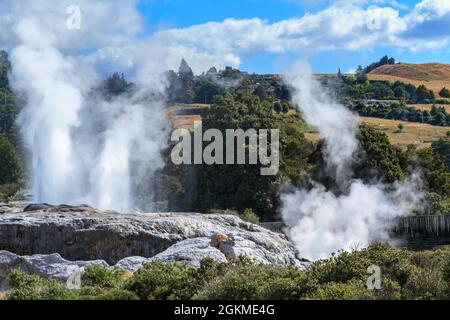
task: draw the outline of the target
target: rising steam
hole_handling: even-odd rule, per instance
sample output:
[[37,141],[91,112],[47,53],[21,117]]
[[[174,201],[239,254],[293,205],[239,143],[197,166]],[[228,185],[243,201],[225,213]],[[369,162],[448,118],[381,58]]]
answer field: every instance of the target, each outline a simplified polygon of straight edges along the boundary
[[162,81],[158,76],[158,69],[142,68],[147,74],[140,73],[136,77],[136,88],[132,94],[107,101],[99,95],[92,94],[92,88],[97,82],[99,77],[92,71],[87,71],[79,60],[65,55],[58,48],[57,37],[49,30],[44,27],[38,18],[28,17],[20,20],[15,29],[18,44],[12,52],[13,73],[11,78],[14,89],[26,98],[26,104],[20,116],[19,123],[24,140],[31,152],[32,191],[36,201],[40,202],[77,204],[86,203],[102,209],[113,209],[125,212],[132,210],[138,205],[144,210],[150,208],[151,194],[147,194],[147,199],[137,198],[134,191],[144,178],[150,183],[152,174],[164,164],[159,154],[166,143],[167,125],[163,110]]
[[295,74],[287,76],[287,81],[294,89],[292,100],[307,122],[319,131],[325,142],[324,156],[328,173],[334,177],[339,185],[339,196],[328,190],[322,185],[316,182],[311,190],[301,190],[282,196],[283,205],[282,216],[287,225],[290,238],[294,241],[302,256],[314,260],[328,257],[331,253],[340,250],[350,250],[355,247],[366,246],[371,242],[377,240],[389,240],[388,232],[394,218],[408,213],[421,201],[420,182],[419,175],[415,174],[405,181],[394,185],[366,184],[359,180],[353,180],[351,168],[355,161],[355,153],[358,148],[357,132],[358,128],[358,117],[343,106],[333,101],[311,74],[308,65],[300,64],[295,69]]

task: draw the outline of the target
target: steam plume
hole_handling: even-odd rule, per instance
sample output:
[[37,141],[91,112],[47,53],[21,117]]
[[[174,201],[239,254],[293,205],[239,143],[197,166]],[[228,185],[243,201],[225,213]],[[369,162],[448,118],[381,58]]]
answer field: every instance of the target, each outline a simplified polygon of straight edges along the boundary
[[347,250],[360,246],[366,246],[373,240],[389,240],[389,229],[394,218],[408,213],[421,199],[419,175],[415,174],[405,181],[391,185],[376,184],[368,185],[359,180],[352,180],[351,168],[354,161],[354,155],[358,148],[358,142],[356,136],[358,128],[358,117],[341,105],[333,101],[316,80],[312,76],[308,66],[300,63],[295,69],[295,74],[287,77],[287,81],[294,89],[292,100],[307,122],[317,129],[325,141],[324,157],[330,174],[334,176],[340,187],[340,195],[336,195],[317,182],[311,190],[298,190],[294,193],[282,195],[283,206],[282,215],[288,227],[289,235],[298,248],[302,256],[313,260],[327,257],[331,253],[342,249]]
[[148,184],[154,172],[164,164],[159,153],[165,145],[167,125],[163,110],[163,80],[158,75],[163,73],[152,65],[147,65],[136,77],[136,88],[132,94],[107,101],[98,95],[93,95],[90,91],[99,78],[95,73],[84,68],[82,61],[64,55],[58,47],[58,38],[35,17],[30,16],[20,20],[15,29],[18,44],[12,52],[13,73],[11,78],[14,89],[25,96],[26,104],[20,116],[19,123],[24,140],[31,152],[32,191],[37,202],[78,204],[85,203],[104,209],[114,209],[125,212],[132,210],[138,205],[143,209],[151,208],[151,193],[144,199],[137,199],[134,191],[137,184],[148,178]]

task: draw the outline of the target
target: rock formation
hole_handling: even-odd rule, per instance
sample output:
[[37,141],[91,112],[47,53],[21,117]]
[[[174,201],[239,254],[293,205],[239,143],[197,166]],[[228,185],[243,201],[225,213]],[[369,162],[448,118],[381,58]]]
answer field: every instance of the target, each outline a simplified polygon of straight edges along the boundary
[[290,265],[301,266],[295,248],[284,235],[273,232],[254,224],[242,221],[239,217],[231,215],[188,213],[144,213],[122,214],[110,211],[103,212],[87,206],[54,206],[43,204],[22,206],[21,210],[10,208],[0,215],[0,251],[0,275],[13,267],[62,280],[66,279],[69,273],[81,269],[88,264],[114,265],[135,272],[147,259],[161,259],[165,261],[179,261],[196,267],[205,256],[221,262],[244,255],[248,256],[259,262],[283,266]]

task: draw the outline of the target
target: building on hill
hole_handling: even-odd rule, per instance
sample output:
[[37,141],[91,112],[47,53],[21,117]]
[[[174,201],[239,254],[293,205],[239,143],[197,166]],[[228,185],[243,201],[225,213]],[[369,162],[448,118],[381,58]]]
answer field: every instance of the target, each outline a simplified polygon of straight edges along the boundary
[[400,103],[400,101],[398,100],[388,100],[370,99],[366,99],[368,100],[364,100],[364,104],[367,105],[372,105],[377,104],[386,105],[386,106],[390,105],[394,103]]

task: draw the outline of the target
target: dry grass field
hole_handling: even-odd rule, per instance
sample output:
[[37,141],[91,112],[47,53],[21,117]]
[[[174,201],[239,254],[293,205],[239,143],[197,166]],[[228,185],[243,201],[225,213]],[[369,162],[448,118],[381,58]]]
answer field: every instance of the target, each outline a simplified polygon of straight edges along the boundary
[[[368,117],[361,117],[361,122],[387,134],[392,144],[404,149],[409,145],[415,145],[420,148],[431,146],[431,143],[441,138],[446,137],[447,133],[450,129],[449,127],[444,127],[418,123],[414,122],[407,122]],[[208,108],[208,105],[200,105],[190,104],[186,105],[179,104],[168,107],[167,115],[174,125],[175,128],[181,128],[192,129],[195,121],[202,121],[201,113],[203,108]],[[304,134],[308,140],[316,142],[320,140],[320,135],[305,127]],[[405,127],[401,133],[398,132],[398,126],[400,122]],[[199,114],[192,114],[186,115],[182,114],[187,110],[195,113],[197,110]],[[295,113],[293,110],[290,114]]]
[[[424,147],[429,147],[431,143],[441,138],[446,137],[448,131],[450,131],[450,128],[412,122],[403,122],[396,120],[391,120],[366,117],[361,117],[362,122],[374,128],[387,134],[392,144],[393,144],[401,148],[405,148],[411,144],[418,146],[419,148]],[[398,134],[398,127],[399,123],[403,123],[404,127],[402,132]]]
[[[396,120],[391,120],[368,117],[360,117],[361,122],[387,134],[391,143],[396,146],[402,149],[406,149],[408,145],[414,145],[420,148],[430,147],[432,142],[445,137],[450,128],[412,122],[404,122]],[[319,133],[305,133],[305,137],[309,140],[315,142],[321,139]],[[405,127],[401,133],[398,132],[398,126],[400,122]]]
[[[412,122],[404,122],[396,120],[391,120],[368,117],[361,117],[361,122],[387,134],[391,143],[396,146],[402,149],[406,149],[408,145],[414,145],[420,148],[430,147],[432,142],[445,137],[450,128]],[[318,133],[305,133],[305,136],[308,140],[316,142],[321,138]],[[398,132],[398,126],[400,122],[405,126],[401,133]]]
[[368,74],[369,80],[385,80],[393,82],[398,81],[406,83],[410,83],[416,86],[423,84],[429,89],[433,90],[438,98],[440,90],[444,87],[450,88],[450,65],[437,63],[421,64],[398,63],[394,65],[384,65],[377,68]]

